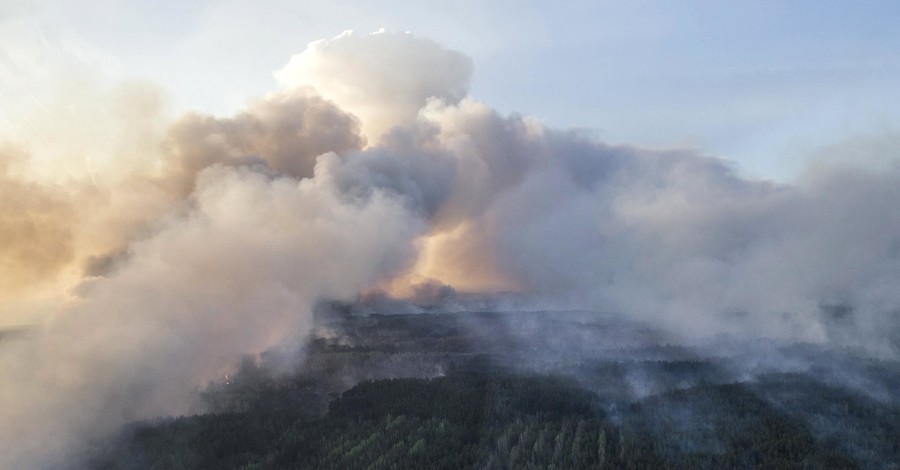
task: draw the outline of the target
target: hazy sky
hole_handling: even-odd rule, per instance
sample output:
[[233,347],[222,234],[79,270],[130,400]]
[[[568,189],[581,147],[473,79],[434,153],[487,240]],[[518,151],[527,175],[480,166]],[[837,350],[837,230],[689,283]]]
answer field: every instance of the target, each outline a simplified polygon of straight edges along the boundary
[[745,175],[788,180],[818,149],[863,135],[893,134],[900,125],[900,35],[896,26],[900,11],[900,2],[772,1],[734,2],[586,1],[546,2],[506,1],[325,1],[249,0],[188,2],[97,0],[92,2],[0,0],[0,102],[3,108],[0,124],[15,122],[26,108],[40,107],[62,75],[73,73],[112,83],[123,79],[148,81],[164,89],[172,112],[193,109],[226,115],[275,87],[272,73],[313,40],[333,37],[349,28],[363,34],[381,29],[413,32],[470,56],[475,63],[471,95],[502,111],[534,115],[550,126],[591,128],[604,140],[654,146],[684,146],[738,161]]

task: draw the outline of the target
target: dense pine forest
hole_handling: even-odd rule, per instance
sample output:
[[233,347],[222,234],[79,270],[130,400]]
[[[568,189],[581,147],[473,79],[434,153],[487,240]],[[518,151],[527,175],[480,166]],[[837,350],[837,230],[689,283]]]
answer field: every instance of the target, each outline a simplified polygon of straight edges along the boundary
[[247,358],[235,375],[210,385],[203,395],[207,413],[132,423],[83,459],[91,469],[122,469],[451,468],[900,468],[900,399],[892,391],[900,389],[900,367],[894,362],[857,357],[850,351],[824,351],[807,344],[772,348],[772,344],[691,347],[651,342],[662,340],[650,329],[613,321],[585,320],[581,315],[541,312],[526,314],[473,313],[405,315],[358,315],[345,313],[326,315],[293,369],[286,370],[270,357]]

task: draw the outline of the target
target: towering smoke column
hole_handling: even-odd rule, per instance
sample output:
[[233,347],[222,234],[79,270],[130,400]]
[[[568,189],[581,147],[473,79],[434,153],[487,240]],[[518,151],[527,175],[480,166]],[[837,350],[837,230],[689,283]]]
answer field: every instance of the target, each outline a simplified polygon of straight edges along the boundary
[[[348,195],[337,184],[342,160],[365,145],[357,119],[308,88],[292,88],[254,101],[242,112],[227,119],[191,113],[178,119],[157,140],[159,171],[109,178],[101,167],[82,179],[59,181],[26,178],[29,156],[16,145],[3,155],[0,183],[5,199],[0,211],[5,244],[2,252],[4,293],[11,297],[27,283],[55,286],[59,278],[79,278],[54,316],[26,337],[0,342],[0,369],[5,380],[0,389],[0,468],[27,468],[57,465],[86,442],[136,418],[189,411],[196,391],[234,366],[242,355],[301,341],[308,328],[311,307],[320,298],[349,298],[403,272],[415,260],[414,239],[428,232],[426,221],[411,212],[404,195],[372,186],[363,194]],[[430,41],[412,39],[410,44],[436,48]]]
[[311,43],[305,51],[292,57],[288,64],[275,74],[280,84],[287,88],[307,85],[317,89],[326,98],[334,101],[361,119],[364,134],[372,145],[393,126],[410,124],[428,99],[435,98],[451,103],[457,103],[467,95],[472,71],[471,59],[457,52],[448,50],[431,41],[408,34],[387,34],[383,30],[366,36],[360,36],[348,31],[330,40],[322,40]]
[[347,298],[375,288],[412,296],[420,284],[481,293],[519,292],[543,303],[610,311],[696,333],[739,332],[864,347],[876,354],[897,357],[900,302],[900,166],[893,161],[878,171],[835,167],[811,168],[794,186],[742,179],[727,162],[683,150],[653,151],[635,147],[606,145],[581,132],[549,129],[531,117],[503,116],[467,95],[471,64],[468,58],[413,35],[381,33],[361,37],[350,33],[313,43],[276,74],[283,88],[252,103],[233,117],[186,114],[156,133],[149,124],[139,126],[155,161],[110,178],[102,167],[79,179],[56,181],[27,178],[28,152],[10,146],[0,161],[1,294],[8,300],[32,288],[61,291],[60,285],[75,284],[54,316],[29,336],[0,344],[0,448],[0,468],[54,464],[85,439],[100,435],[131,419],[189,410],[194,390],[228,370],[242,354],[300,341],[309,325],[310,306],[320,298]]

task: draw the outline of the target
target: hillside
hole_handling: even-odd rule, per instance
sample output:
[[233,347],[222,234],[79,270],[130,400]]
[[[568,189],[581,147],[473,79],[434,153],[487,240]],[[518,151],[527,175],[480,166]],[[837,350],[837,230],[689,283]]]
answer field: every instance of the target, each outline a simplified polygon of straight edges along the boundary
[[204,393],[208,413],[132,424],[88,458],[92,468],[538,468],[897,468],[900,464],[900,400],[892,391],[900,389],[900,365],[859,357],[848,351],[829,351],[815,346],[714,340],[691,346],[670,344],[651,328],[580,312],[478,313],[399,315],[358,315],[330,312],[319,316],[319,325],[296,363],[301,366],[285,369],[274,355],[246,359],[236,375],[210,385]]

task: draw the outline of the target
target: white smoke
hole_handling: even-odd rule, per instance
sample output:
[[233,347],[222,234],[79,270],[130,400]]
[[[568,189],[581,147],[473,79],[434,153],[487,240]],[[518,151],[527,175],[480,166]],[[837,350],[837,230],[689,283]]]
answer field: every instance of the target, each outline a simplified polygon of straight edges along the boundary
[[445,49],[433,41],[405,33],[387,33],[382,31],[363,36],[347,31],[332,39],[313,42],[301,53],[293,56],[286,66],[274,74],[283,87],[311,86],[328,99],[334,101],[361,119],[364,133],[371,145],[392,126],[411,122],[428,98],[438,98],[450,102],[457,102],[467,95],[473,65],[469,58],[457,52]]
[[68,447],[131,419],[188,411],[196,389],[228,370],[242,354],[259,352],[287,340],[297,341],[310,326],[311,305],[319,298],[346,298],[405,267],[412,254],[410,241],[420,228],[393,197],[375,191],[366,201],[343,202],[335,192],[315,179],[297,180],[285,177],[270,177],[249,169],[214,167],[201,174],[190,212],[167,222],[157,234],[129,246],[126,262],[103,278],[87,279],[79,289],[79,295],[30,341],[11,343],[0,355],[0,366],[6,380],[0,391],[2,413],[0,468],[23,468],[55,462],[35,460],[37,456],[59,457]]
[[[662,151],[604,144],[586,133],[549,129],[530,117],[505,116],[466,96],[471,66],[468,58],[413,35],[380,33],[366,36],[347,34],[312,44],[278,73],[286,89],[254,102],[232,118],[189,114],[172,123],[155,144],[157,161],[110,183],[77,181],[60,185],[30,181],[9,170],[13,157],[0,159],[0,228],[5,236],[0,259],[15,271],[32,259],[43,261],[23,271],[35,284],[89,264],[72,297],[47,324],[23,339],[0,345],[0,468],[51,465],[82,443],[132,419],[189,410],[194,391],[233,366],[238,357],[287,342],[299,342],[309,327],[311,305],[321,298],[345,298],[380,288],[404,295],[516,292],[548,304],[611,311],[699,335],[727,331],[855,346],[896,358],[900,292],[895,288],[900,272],[900,166],[893,162],[872,170],[825,166],[811,170],[793,185],[743,179],[726,161],[681,150]],[[6,198],[19,198],[25,204],[9,205]]]

